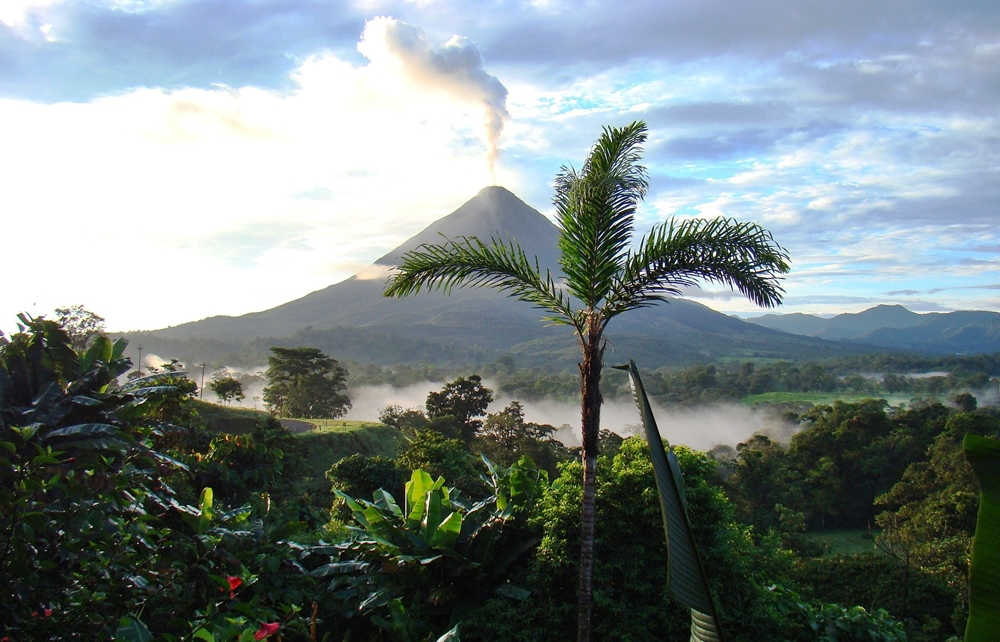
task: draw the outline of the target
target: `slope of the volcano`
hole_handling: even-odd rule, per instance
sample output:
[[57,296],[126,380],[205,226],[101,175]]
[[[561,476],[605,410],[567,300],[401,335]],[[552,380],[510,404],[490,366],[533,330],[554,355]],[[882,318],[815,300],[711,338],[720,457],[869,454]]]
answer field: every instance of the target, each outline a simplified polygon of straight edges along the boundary
[[[152,347],[157,339],[171,342],[172,353],[179,352],[178,341],[224,341],[230,345],[267,338],[272,344],[296,342],[307,334],[316,342],[329,330],[329,347],[362,361],[372,342],[362,341],[360,332],[380,336],[379,363],[393,362],[393,343],[399,344],[398,362],[408,361],[419,345],[422,354],[433,353],[433,345],[447,346],[449,355],[466,350],[480,359],[512,353],[531,363],[572,362],[578,349],[567,327],[547,327],[539,322],[544,312],[489,289],[456,288],[450,295],[434,292],[398,299],[383,298],[384,278],[364,279],[356,276],[277,307],[237,317],[214,317],[135,336]],[[798,358],[857,351],[814,338],[789,335],[730,317],[690,301],[672,298],[669,303],[624,314],[612,322],[607,331],[612,352],[626,358],[644,355],[654,364],[698,361],[728,355]],[[485,243],[494,238],[518,243],[529,257],[536,257],[542,269],[558,270],[558,229],[546,218],[503,187],[487,187],[452,213],[436,221],[375,262],[389,270],[405,253],[425,244],[476,236]],[[342,341],[353,336],[357,351]]]

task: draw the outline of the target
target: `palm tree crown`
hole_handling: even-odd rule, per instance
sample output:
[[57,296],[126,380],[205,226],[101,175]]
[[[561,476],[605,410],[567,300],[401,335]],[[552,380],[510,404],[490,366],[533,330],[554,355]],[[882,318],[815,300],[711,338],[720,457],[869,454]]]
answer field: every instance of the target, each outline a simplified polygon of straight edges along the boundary
[[528,258],[518,244],[494,238],[486,242],[472,236],[423,246],[404,255],[402,264],[388,282],[384,295],[398,298],[432,288],[449,292],[454,286],[492,287],[547,311],[546,321],[572,325],[581,345],[582,461],[584,467],[578,633],[578,640],[589,640],[596,460],[601,398],[599,385],[604,351],[603,331],[614,316],[631,309],[650,306],[702,280],[727,285],[762,307],[779,305],[783,291],[779,280],[788,270],[788,255],[767,230],[755,224],[728,218],[671,220],[656,226],[632,249],[635,212],[648,187],[648,174],[640,162],[648,127],[641,120],[623,127],[606,127],[579,170],[564,165],[556,178],[554,201],[559,232],[560,264],[565,280],[557,281],[548,269],[543,272],[536,257]]
[[[517,244],[494,238],[485,243],[476,237],[465,237],[440,244],[428,244],[406,254],[402,264],[387,284],[385,296],[401,297],[436,288],[448,292],[454,287],[493,287],[552,313],[545,320],[572,325],[580,335],[586,334],[587,316],[597,313],[602,331],[612,317],[630,309],[649,306],[700,281],[718,282],[730,286],[758,305],[769,308],[781,302],[780,276],[788,271],[788,256],[768,231],[755,224],[728,218],[673,220],[654,226],[633,251],[631,246],[635,212],[649,185],[646,170],[639,162],[647,130],[644,122],[638,121],[622,128],[606,127],[580,170],[564,166],[555,180],[555,204],[565,288],[561,288],[548,269],[541,271],[537,258],[529,259]],[[582,308],[575,309],[566,291],[578,300]]]

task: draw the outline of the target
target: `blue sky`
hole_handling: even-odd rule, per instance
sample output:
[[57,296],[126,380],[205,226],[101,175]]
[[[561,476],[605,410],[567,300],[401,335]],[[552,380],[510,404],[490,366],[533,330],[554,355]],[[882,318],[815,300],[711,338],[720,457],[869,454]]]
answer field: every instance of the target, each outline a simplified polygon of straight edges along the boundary
[[[580,162],[603,126],[644,119],[651,129],[646,155],[652,183],[639,220],[639,231],[672,216],[730,216],[764,224],[793,257],[783,312],[837,313],[897,302],[920,312],[971,309],[1000,310],[1000,121],[1000,6],[993,2],[725,2],[721,1],[533,2],[214,0],[6,0],[0,8],[0,209],[3,213],[5,290],[0,306],[0,326],[9,330],[17,311],[40,313],[78,302],[106,317],[111,329],[156,328],[217,314],[242,314],[279,304],[361,272],[375,259],[495,180],[548,214],[552,180],[561,165]],[[731,293],[710,288],[690,294],[718,310],[747,316],[760,313]]]

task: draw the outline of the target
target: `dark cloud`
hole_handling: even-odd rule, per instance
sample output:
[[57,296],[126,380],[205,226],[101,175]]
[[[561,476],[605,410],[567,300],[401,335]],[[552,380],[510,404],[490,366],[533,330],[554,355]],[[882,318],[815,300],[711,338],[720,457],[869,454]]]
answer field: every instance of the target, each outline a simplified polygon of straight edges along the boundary
[[663,124],[684,125],[708,125],[731,124],[738,125],[750,123],[783,122],[795,111],[788,102],[770,101],[757,103],[749,102],[732,102],[712,101],[710,102],[689,102],[667,105],[650,109],[644,112],[644,118],[652,125]]
[[707,161],[720,160],[758,155],[772,150],[779,136],[772,131],[760,129],[752,129],[706,136],[677,137],[666,140],[665,142],[650,149],[650,158],[656,160],[678,160]]
[[999,23],[996,8],[990,3],[973,1],[941,3],[933,0],[893,0],[875,3],[860,0],[832,3],[815,0],[793,3],[777,0],[748,3],[713,0],[683,3],[642,0],[624,6],[612,3],[574,3],[565,12],[551,13],[541,9],[533,15],[510,11],[492,15],[490,9],[483,10],[475,21],[484,28],[489,23],[489,32],[478,38],[489,58],[498,62],[515,61],[565,69],[566,65],[601,64],[653,57],[677,62],[726,56],[772,58],[790,54],[805,57],[834,53],[860,56],[912,46],[929,34],[960,27],[965,32],[991,34]]

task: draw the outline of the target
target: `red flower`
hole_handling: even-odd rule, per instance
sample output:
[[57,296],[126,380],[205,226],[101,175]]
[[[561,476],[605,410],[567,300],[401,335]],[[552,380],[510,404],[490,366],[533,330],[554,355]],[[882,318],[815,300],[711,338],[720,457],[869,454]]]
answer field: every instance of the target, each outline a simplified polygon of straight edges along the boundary
[[266,638],[275,633],[279,630],[280,626],[279,622],[273,622],[271,623],[263,623],[260,629],[254,634],[254,639],[259,641]]
[[45,608],[43,611],[45,617],[49,617],[52,615],[53,611],[51,608]]
[[230,591],[230,598],[233,598],[235,595],[235,590],[244,583],[241,578],[234,576],[227,576],[227,580]]

